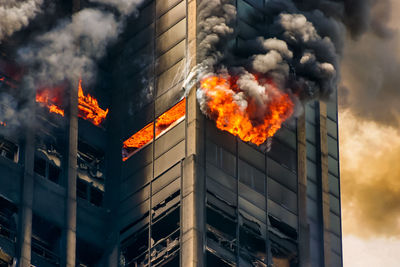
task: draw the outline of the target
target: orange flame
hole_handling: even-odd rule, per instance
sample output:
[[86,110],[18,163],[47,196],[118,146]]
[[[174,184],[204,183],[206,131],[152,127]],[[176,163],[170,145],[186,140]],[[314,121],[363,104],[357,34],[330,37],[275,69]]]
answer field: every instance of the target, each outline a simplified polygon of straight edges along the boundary
[[[133,151],[142,147],[153,140],[154,136],[154,131],[157,137],[162,133],[175,122],[184,116],[185,116],[186,106],[186,100],[182,99],[181,101],[158,117],[155,124],[155,130],[154,127],[154,122],[152,122],[133,135],[125,141],[123,143],[123,148],[127,150],[133,150]],[[125,161],[130,157],[128,156],[123,157],[123,161]]]
[[59,107],[61,102],[60,93],[61,93],[60,88],[56,88],[54,89],[43,89],[37,90],[36,95],[36,102],[40,103],[48,108],[51,113],[55,113],[64,116],[64,110],[60,108]]
[[282,92],[270,81],[266,81],[269,87],[268,94],[269,101],[263,116],[263,120],[255,122],[251,119],[257,111],[257,104],[253,101],[249,100],[248,105],[246,109],[241,108],[234,100],[234,94],[240,89],[236,83],[237,79],[234,78],[230,80],[222,77],[214,76],[210,76],[202,80],[200,84],[201,88],[206,95],[208,100],[207,105],[208,112],[211,118],[215,120],[217,128],[226,131],[238,137],[246,142],[251,142],[257,145],[264,143],[267,139],[271,137],[281,128],[281,124],[292,115],[293,111],[294,105],[288,94]]
[[0,126],[4,126],[3,127],[7,126],[7,123],[2,121],[0,121]]
[[99,125],[104,121],[107,116],[109,110],[108,109],[104,110],[100,108],[97,99],[96,99],[89,94],[86,97],[83,93],[82,86],[82,80],[79,81],[78,94],[78,110],[79,108],[78,116],[86,120],[87,120],[91,121],[94,125],[98,126]]

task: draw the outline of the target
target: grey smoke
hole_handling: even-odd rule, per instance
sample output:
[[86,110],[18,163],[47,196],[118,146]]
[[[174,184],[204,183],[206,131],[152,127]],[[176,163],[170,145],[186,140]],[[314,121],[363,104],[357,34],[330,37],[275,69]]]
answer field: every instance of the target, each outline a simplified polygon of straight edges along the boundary
[[[355,40],[361,38],[371,25],[382,30],[380,20],[373,20],[371,13],[372,6],[376,5],[374,0],[342,0],[338,1],[324,0],[317,1],[313,0],[300,1],[288,0],[271,0],[266,2],[263,11],[265,16],[264,20],[258,19],[249,15],[248,19],[253,21],[253,28],[265,29],[264,34],[242,42],[236,48],[233,41],[239,32],[233,27],[236,20],[236,7],[232,5],[232,1],[226,0],[203,1],[199,5],[200,22],[204,21],[199,28],[199,65],[196,69],[199,79],[212,75],[223,75],[223,73],[238,75],[238,84],[244,97],[240,102],[252,102],[259,103],[260,111],[254,111],[254,123],[261,118],[257,114],[263,114],[263,110],[268,103],[267,98],[271,91],[267,88],[269,83],[258,83],[250,73],[258,74],[265,78],[272,79],[280,91],[289,94],[296,105],[300,105],[306,101],[313,99],[329,100],[336,90],[341,77],[340,64],[343,54],[346,35]],[[197,93],[200,106],[206,104],[205,94]],[[237,68],[245,70],[237,74]],[[296,107],[296,115],[302,107]],[[201,110],[207,110],[205,106]]]
[[400,49],[400,18],[396,15],[400,8],[400,3],[397,1],[380,1],[373,7],[371,18],[372,22],[370,30],[356,43],[354,40],[348,39],[344,54],[342,65],[343,70],[343,80],[339,92],[341,108],[350,110],[357,118],[362,120],[373,121],[379,124],[392,126],[398,128],[400,124],[400,107],[399,103],[400,95],[400,59],[399,55]]
[[28,25],[30,20],[34,18],[37,14],[41,12],[41,5],[43,4],[43,0],[28,0],[24,1],[14,0],[0,0],[0,43],[6,37],[11,36],[15,32],[22,29]]
[[131,14],[135,12],[137,12],[137,7],[144,1],[142,0],[90,0],[90,2],[105,4],[112,7],[116,8],[120,13],[126,16]]
[[50,31],[35,38],[34,42],[24,47],[19,50],[20,60],[24,66],[30,66],[30,75],[37,82],[36,86],[40,84],[44,84],[49,86],[59,84],[67,81],[72,86],[76,87],[80,78],[87,82],[92,82],[96,76],[96,71],[97,61],[103,57],[109,44],[116,41],[123,28],[126,18],[133,12],[135,12],[137,5],[143,1],[133,0],[116,1],[108,0],[95,1],[119,9],[120,14],[115,14],[110,11],[106,11],[99,8],[85,8],[72,15],[72,18],[65,20],[59,22],[57,26]]

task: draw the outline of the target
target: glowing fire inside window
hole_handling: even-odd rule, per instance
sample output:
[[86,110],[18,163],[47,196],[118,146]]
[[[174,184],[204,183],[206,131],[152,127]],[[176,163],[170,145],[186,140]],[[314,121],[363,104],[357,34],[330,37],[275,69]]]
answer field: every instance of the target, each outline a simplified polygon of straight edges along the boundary
[[[97,100],[89,94],[86,96],[84,95],[82,87],[82,82],[80,79],[78,90],[78,116],[93,123],[93,124],[97,126],[101,124],[106,118],[109,110],[108,109],[104,110],[100,108]],[[36,102],[40,103],[48,108],[49,112],[58,114],[64,117],[64,110],[61,108],[62,104],[62,98],[63,88],[59,87],[60,88],[45,89],[41,89],[37,90],[36,97]]]
[[147,144],[153,141],[155,132],[156,138],[166,131],[171,127],[175,125],[173,124],[178,121],[185,116],[186,104],[185,98],[178,103],[158,117],[155,122],[155,129],[154,126],[154,122],[150,123],[123,142],[123,161],[125,161],[135,152],[142,147]]

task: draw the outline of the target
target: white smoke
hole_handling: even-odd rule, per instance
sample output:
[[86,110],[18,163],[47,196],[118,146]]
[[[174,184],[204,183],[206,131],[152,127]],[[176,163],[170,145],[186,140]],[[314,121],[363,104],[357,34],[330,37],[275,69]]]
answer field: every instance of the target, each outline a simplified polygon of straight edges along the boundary
[[22,29],[28,25],[30,20],[34,18],[37,14],[41,12],[41,5],[43,4],[43,0],[28,0],[24,1],[14,0],[0,0],[0,43],[6,37],[11,36],[15,32]]

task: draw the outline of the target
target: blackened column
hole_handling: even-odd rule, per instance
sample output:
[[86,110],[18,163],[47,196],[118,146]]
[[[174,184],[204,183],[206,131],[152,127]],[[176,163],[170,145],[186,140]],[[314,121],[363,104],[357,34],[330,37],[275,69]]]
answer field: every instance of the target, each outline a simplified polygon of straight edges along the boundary
[[309,248],[310,240],[309,233],[310,233],[307,215],[307,169],[306,164],[307,160],[306,147],[306,136],[305,117],[304,113],[297,121],[297,145],[298,163],[297,167],[298,181],[298,206],[299,228],[299,267],[310,267],[310,253]]
[[22,182],[21,207],[21,212],[20,214],[21,218],[19,228],[20,229],[18,238],[20,247],[19,256],[19,267],[30,267],[31,259],[31,247],[32,225],[32,211],[33,201],[34,179],[34,158],[35,136],[32,129],[29,128],[27,131],[26,138],[24,158],[24,174]]

